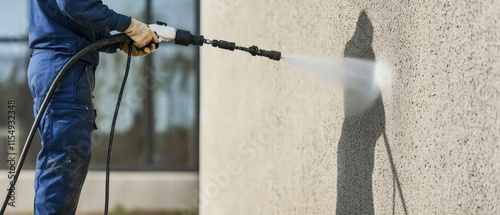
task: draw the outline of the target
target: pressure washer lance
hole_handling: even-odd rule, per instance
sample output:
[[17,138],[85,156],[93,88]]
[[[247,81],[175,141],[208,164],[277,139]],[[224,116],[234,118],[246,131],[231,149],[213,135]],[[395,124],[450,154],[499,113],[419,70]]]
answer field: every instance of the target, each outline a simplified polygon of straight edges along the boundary
[[157,24],[150,24],[149,26],[152,30],[156,32],[160,42],[165,41],[167,42],[173,40],[175,41],[175,44],[180,45],[186,46],[193,45],[203,46],[205,44],[209,44],[215,47],[232,51],[238,50],[250,53],[253,56],[258,56],[267,57],[270,59],[278,61],[281,59],[281,52],[275,51],[269,51],[260,49],[256,46],[247,47],[236,46],[235,42],[230,42],[222,40],[215,40],[205,39],[203,35],[194,35],[190,32],[185,30],[176,29],[167,25],[166,23],[157,21]]

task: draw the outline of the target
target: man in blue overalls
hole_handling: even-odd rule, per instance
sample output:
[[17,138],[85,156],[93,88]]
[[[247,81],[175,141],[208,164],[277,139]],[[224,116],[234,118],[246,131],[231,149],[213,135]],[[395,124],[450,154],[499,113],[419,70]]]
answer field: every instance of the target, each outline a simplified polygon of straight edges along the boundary
[[[72,67],[65,75],[54,94],[38,129],[42,138],[42,148],[37,158],[35,181],[35,197],[34,208],[35,214],[75,214],[82,186],[86,177],[90,159],[92,131],[96,129],[94,121],[96,116],[92,101],[92,93],[94,86],[94,73],[99,60],[98,52],[96,51],[85,56]],[[134,46],[144,48],[139,51],[135,48],[131,49],[133,56],[144,56],[156,50],[153,43],[158,43],[158,39],[153,31],[148,28],[146,24],[118,13],[110,9],[99,0],[30,0],[29,39],[29,47],[35,50],[31,57],[28,72],[29,85],[34,101],[34,109],[35,115],[44,113],[38,113],[42,102],[55,76],[69,58],[88,45],[103,37],[108,36],[110,31],[114,30],[125,33],[132,38]],[[109,52],[115,52],[118,47],[127,53],[128,45],[123,43],[103,50]]]

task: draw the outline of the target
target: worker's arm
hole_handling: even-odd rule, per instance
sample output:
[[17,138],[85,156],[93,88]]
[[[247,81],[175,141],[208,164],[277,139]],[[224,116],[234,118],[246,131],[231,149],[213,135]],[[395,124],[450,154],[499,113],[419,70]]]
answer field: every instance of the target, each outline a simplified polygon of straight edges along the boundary
[[86,28],[96,31],[103,32],[109,32],[115,30],[123,32],[130,26],[131,22],[131,18],[121,14],[117,13],[110,9],[99,0],[56,0],[59,7],[64,14]]
[[[115,30],[126,33],[134,42],[134,46],[144,48],[140,51],[134,48],[131,55],[136,56],[144,56],[156,50],[153,44],[159,42],[157,37],[153,31],[145,24],[129,17],[117,13],[110,9],[99,0],[55,0],[64,14],[74,20],[81,25],[91,30],[107,33],[113,30]],[[119,48],[126,52],[128,51],[127,45],[129,44],[122,43]]]

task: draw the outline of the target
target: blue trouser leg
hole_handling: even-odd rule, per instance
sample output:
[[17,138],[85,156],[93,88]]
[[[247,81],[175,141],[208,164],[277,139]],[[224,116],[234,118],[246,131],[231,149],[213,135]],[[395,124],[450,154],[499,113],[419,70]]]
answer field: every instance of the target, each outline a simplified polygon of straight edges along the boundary
[[[45,215],[50,214],[75,214],[81,190],[87,173],[90,160],[91,144],[91,138],[92,132],[95,127],[94,120],[94,111],[92,103],[92,93],[94,86],[94,66],[79,61],[66,73],[54,94],[39,127],[39,131],[42,138],[42,148],[37,157],[35,180],[35,197],[34,208],[35,214]],[[34,111],[37,115],[46,94],[57,73],[71,56],[65,55],[53,50],[35,50],[30,60],[28,75],[30,89],[34,99]]]

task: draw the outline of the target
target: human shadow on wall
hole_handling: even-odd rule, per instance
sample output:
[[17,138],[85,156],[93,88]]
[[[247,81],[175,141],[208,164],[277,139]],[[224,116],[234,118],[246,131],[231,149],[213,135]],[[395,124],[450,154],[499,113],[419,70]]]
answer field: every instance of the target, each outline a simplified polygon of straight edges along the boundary
[[[399,182],[385,132],[385,118],[384,105],[380,91],[373,101],[367,106],[364,101],[363,93],[358,90],[347,87],[344,87],[344,110],[345,118],[343,124],[341,136],[338,144],[337,167],[338,174],[337,183],[337,200],[336,215],[350,214],[348,215],[357,214],[369,215],[374,214],[373,192],[372,185],[372,176],[374,165],[374,151],[377,140],[383,135],[393,173],[395,184],[397,184],[405,213],[406,209]],[[366,12],[362,11],[359,16],[355,32],[353,36],[347,43],[344,52],[344,57],[375,61],[376,57],[372,47],[373,33],[373,26]],[[374,67],[367,74],[373,76],[368,79],[374,80]],[[393,213],[395,203],[393,200]],[[379,86],[375,86],[379,92]]]

